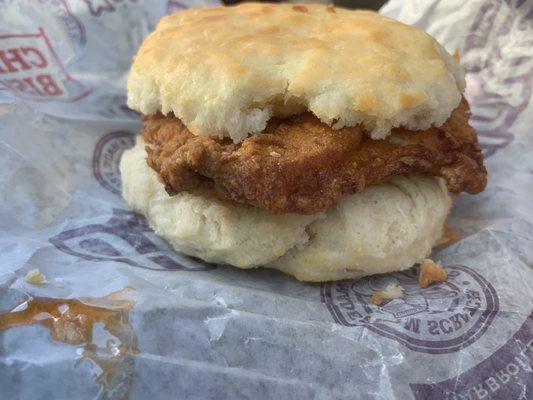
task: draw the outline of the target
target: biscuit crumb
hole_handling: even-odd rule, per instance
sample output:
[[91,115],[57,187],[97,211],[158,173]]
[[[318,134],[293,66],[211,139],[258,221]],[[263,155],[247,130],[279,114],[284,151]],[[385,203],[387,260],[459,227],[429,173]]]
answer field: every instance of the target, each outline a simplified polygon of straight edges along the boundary
[[91,331],[92,326],[87,315],[84,314],[74,313],[68,310],[59,317],[53,319],[51,329],[52,337],[56,340],[67,343],[74,344],[82,344],[90,341]]
[[382,304],[386,300],[391,300],[403,297],[404,288],[396,284],[389,284],[385,289],[374,293],[371,299],[371,303],[378,306]]
[[436,263],[430,259],[424,259],[420,267],[420,271],[418,283],[420,287],[425,288],[429,286],[435,282],[443,282],[447,280],[447,273],[442,266],[438,263]]
[[33,269],[31,269],[26,275],[24,279],[25,279],[25,281],[31,284],[38,285],[45,283],[46,279],[43,273],[37,268]]
[[335,13],[334,5],[332,4],[328,4],[326,7],[326,11],[331,13]]
[[460,62],[460,52],[457,50],[456,50],[453,55],[453,58],[458,62]]
[[301,5],[295,5],[291,8],[295,11],[303,12],[307,12],[308,10],[305,6]]
[[275,151],[271,151],[273,152],[270,152],[270,156],[275,157],[281,157],[281,154]]
[[458,241],[459,237],[453,230],[446,226],[445,225],[441,238],[437,241],[436,246],[440,246],[451,242]]

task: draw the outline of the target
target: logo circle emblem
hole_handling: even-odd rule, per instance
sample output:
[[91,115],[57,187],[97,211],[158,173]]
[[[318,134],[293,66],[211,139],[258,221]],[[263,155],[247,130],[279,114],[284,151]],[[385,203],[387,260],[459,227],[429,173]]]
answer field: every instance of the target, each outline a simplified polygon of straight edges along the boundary
[[[371,277],[355,282],[335,282],[323,283],[321,287],[322,299],[336,323],[346,326],[363,326],[380,335],[398,341],[413,350],[427,353],[438,354],[455,352],[468,346],[480,338],[489,327],[499,309],[499,299],[493,286],[482,276],[470,268],[460,265],[447,266],[448,280],[423,289],[418,284],[418,266],[407,271]],[[391,283],[396,283],[404,288],[404,297],[386,302],[379,307],[369,303],[372,294]]]
[[100,139],[95,147],[93,155],[93,173],[98,182],[106,189],[115,194],[120,195],[122,187],[119,166],[121,157],[124,151],[134,146],[135,142],[135,136],[132,132],[126,131],[114,131],[105,135]]

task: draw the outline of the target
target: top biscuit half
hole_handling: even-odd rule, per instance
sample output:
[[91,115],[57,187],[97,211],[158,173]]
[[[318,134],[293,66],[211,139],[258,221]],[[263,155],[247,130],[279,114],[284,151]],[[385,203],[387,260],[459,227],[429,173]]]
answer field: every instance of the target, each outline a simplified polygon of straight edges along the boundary
[[237,6],[184,10],[163,18],[155,31],[145,39],[136,56],[128,80],[128,106],[144,114],[172,113],[184,123],[193,134],[217,137],[231,137],[234,142],[240,142],[249,135],[262,132],[271,117],[283,117],[310,111],[324,123],[336,128],[361,124],[373,139],[384,139],[393,127],[403,126],[414,131],[442,125],[458,105],[465,86],[464,73],[458,62],[432,37],[419,29],[368,11],[355,11],[321,5],[309,5],[245,3]]

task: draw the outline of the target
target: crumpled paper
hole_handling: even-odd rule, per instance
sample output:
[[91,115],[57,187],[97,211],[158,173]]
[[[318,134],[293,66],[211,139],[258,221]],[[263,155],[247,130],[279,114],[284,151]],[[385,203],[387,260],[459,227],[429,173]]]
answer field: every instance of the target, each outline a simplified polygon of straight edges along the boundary
[[[449,281],[423,289],[416,284],[417,269],[351,282],[304,284],[272,270],[243,270],[209,264],[175,253],[151,232],[143,218],[131,212],[120,196],[119,158],[139,130],[139,117],[125,106],[125,79],[132,57],[141,41],[162,15],[185,7],[209,5],[210,1],[65,0],[5,1],[0,1],[0,306],[0,398],[11,399],[211,399],[265,398],[322,399],[525,399],[533,397],[533,209],[531,197],[533,193],[533,108],[531,100],[533,80],[532,1],[390,1],[381,13],[421,27],[441,41],[450,52],[458,50],[467,73],[467,95],[472,107],[472,124],[477,128],[489,171],[489,186],[480,196],[457,195],[449,224],[461,239],[435,251],[431,258],[441,261],[448,271]],[[379,307],[370,304],[371,295],[391,283],[401,284],[406,294]],[[36,267],[44,274],[47,282],[35,286],[24,279]]]

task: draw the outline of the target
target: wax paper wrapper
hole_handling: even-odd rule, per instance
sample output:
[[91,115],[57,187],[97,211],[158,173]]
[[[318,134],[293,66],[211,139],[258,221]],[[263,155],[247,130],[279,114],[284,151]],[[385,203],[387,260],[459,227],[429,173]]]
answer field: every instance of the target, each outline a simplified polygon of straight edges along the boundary
[[[431,258],[441,261],[449,273],[448,281],[423,289],[417,285],[417,269],[350,282],[303,284],[281,273],[261,269],[245,271],[201,262],[173,252],[166,243],[153,234],[142,217],[131,212],[120,196],[120,178],[117,167],[122,152],[133,145],[140,117],[125,107],[125,80],[132,57],[141,41],[163,14],[187,7],[206,6],[207,2],[120,0],[1,0],[0,9],[0,275],[0,399],[281,399],[533,399],[533,270],[533,139],[532,130],[533,1],[391,1],[380,12],[417,26],[438,38],[450,52],[459,51],[467,74],[466,96],[472,105],[472,123],[478,131],[489,173],[489,187],[479,196],[458,195],[449,224],[461,239],[435,251]],[[404,287],[405,296],[378,307],[370,304],[371,295],[391,282]],[[46,280],[40,284],[38,274],[27,280],[27,273],[38,268]]]

